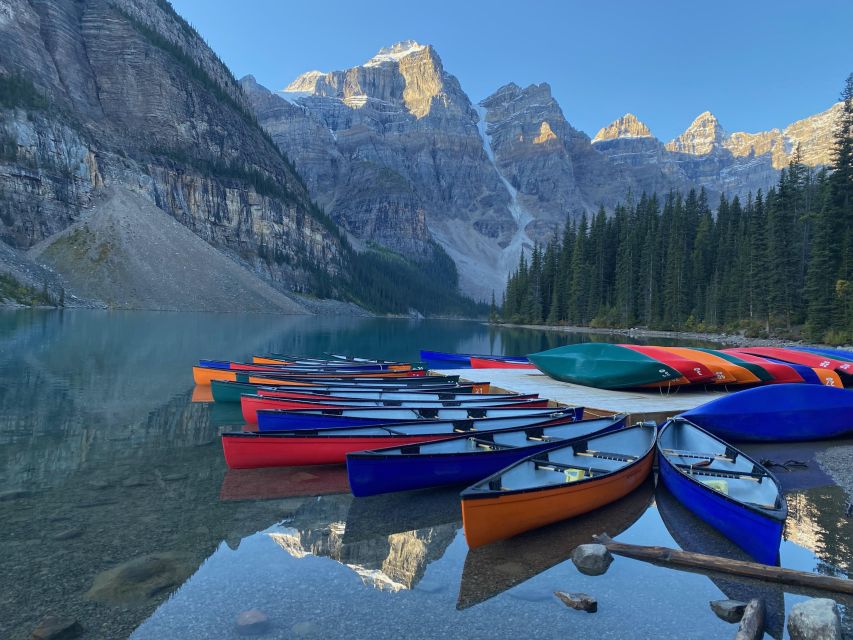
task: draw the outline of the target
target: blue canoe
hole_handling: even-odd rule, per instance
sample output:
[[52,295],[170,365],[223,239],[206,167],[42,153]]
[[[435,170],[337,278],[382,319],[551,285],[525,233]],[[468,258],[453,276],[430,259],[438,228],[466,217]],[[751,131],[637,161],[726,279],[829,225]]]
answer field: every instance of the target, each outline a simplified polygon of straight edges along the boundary
[[542,423],[532,427],[524,427],[497,432],[458,436],[444,440],[369,451],[351,453],[347,455],[347,468],[351,492],[357,497],[456,484],[470,484],[493,474],[525,457],[563,444],[572,439],[598,435],[623,427],[627,416],[621,414],[612,417],[591,419],[568,423]]
[[520,408],[516,407],[494,408],[477,407],[434,409],[410,409],[389,407],[385,408],[306,410],[292,411],[288,410],[258,411],[258,432],[309,430],[388,425],[400,422],[449,421],[460,422],[507,417],[540,417],[544,420],[554,413],[569,411],[579,419],[583,416],[583,407],[549,409],[545,408]]
[[659,477],[666,487],[682,504],[741,548],[757,561],[769,565],[776,565],[779,561],[779,548],[787,512],[787,505],[779,483],[769,471],[750,457],[683,418],[675,418],[666,422],[660,432],[658,442]]
[[512,363],[528,363],[529,361],[525,356],[503,356],[479,354],[454,353],[424,350],[420,350],[420,359],[424,362],[428,369],[458,369],[471,367],[470,357],[480,357]]
[[818,440],[853,434],[853,391],[835,387],[806,384],[779,384],[750,389],[724,396],[681,414],[685,418],[722,439],[733,441],[770,442],[788,442]]

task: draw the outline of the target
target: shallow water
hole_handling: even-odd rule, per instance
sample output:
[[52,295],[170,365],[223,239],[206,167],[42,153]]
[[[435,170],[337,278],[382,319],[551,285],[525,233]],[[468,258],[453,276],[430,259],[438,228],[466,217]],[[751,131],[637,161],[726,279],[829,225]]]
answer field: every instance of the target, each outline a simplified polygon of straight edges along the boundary
[[[804,596],[782,593],[778,588],[675,571],[618,557],[604,577],[583,576],[568,559],[574,546],[603,530],[626,541],[737,555],[737,551],[652,484],[601,512],[469,552],[462,536],[458,501],[454,489],[354,499],[347,492],[344,468],[226,471],[217,436],[239,417],[222,407],[192,402],[190,365],[201,357],[242,359],[267,351],[315,354],[333,350],[392,358],[416,358],[418,349],[519,354],[592,338],[624,342],[624,337],[492,329],[470,322],[190,314],[67,312],[0,312],[0,638],[28,638],[38,621],[48,614],[72,616],[85,628],[82,638],[237,638],[234,622],[240,612],[257,607],[271,618],[267,638],[566,638],[714,638],[732,636],[735,628],[715,618],[707,601],[760,594],[768,603],[771,633],[781,638],[784,612]],[[850,570],[853,525],[845,513],[846,498],[814,462],[813,453],[828,445],[757,449],[760,458],[806,460],[808,469],[778,472],[788,494],[790,513],[781,555],[784,566],[846,577]],[[567,609],[552,595],[555,590],[589,592],[599,600],[599,612],[592,615]]]

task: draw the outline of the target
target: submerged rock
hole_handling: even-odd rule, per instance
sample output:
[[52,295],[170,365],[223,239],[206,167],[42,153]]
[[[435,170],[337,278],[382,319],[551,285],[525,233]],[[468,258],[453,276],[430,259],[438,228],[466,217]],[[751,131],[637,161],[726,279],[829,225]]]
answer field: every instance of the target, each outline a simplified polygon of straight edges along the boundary
[[605,546],[600,544],[585,544],[577,547],[572,554],[572,561],[580,572],[588,575],[595,576],[604,574],[613,560],[612,556]]
[[837,605],[833,600],[825,598],[816,598],[795,604],[788,619],[787,628],[792,640],[840,640],[842,636],[841,631],[841,623]]
[[61,541],[73,539],[81,536],[84,530],[82,527],[75,527],[57,532],[49,537],[53,540]]
[[179,586],[191,575],[195,567],[190,554],[174,552],[162,552],[140,556],[97,575],[86,597],[91,600],[113,604],[128,604],[141,603],[163,592]]
[[83,632],[83,628],[77,620],[68,617],[48,616],[41,621],[31,634],[32,640],[67,640],[77,637]]
[[567,593],[558,591],[554,593],[565,605],[571,608],[592,613],[597,612],[597,600],[593,597],[584,593]]
[[740,621],[744,614],[747,604],[746,602],[735,600],[726,599],[711,601],[710,606],[713,612],[721,619],[727,622],[732,623]]
[[735,640],[760,640],[764,635],[765,607],[764,601],[760,599],[751,599],[747,604],[740,622],[737,632],[735,636]]
[[265,633],[270,627],[269,617],[264,613],[256,608],[239,613],[236,622],[236,629],[238,634],[243,635],[259,635]]

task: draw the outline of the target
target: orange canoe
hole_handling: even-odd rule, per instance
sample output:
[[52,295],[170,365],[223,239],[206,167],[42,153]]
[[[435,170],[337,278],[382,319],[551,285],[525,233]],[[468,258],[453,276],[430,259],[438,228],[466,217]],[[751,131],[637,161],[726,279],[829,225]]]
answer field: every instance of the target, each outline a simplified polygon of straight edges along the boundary
[[698,362],[710,369],[715,375],[714,384],[740,384],[760,382],[759,378],[747,370],[719,356],[703,351],[682,347],[658,347],[667,351]]
[[652,470],[656,432],[655,426],[638,425],[600,436],[576,441],[524,459],[473,485],[461,493],[463,527],[469,547],[474,548],[591,511],[623,497],[642,484]]

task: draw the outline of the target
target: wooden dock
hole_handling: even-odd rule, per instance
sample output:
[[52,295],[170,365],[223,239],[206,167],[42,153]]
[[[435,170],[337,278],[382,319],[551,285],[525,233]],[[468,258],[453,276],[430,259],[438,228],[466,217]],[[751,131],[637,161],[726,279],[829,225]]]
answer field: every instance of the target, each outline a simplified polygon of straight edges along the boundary
[[492,382],[492,391],[503,390],[521,393],[537,393],[543,398],[547,398],[558,404],[573,406],[583,406],[596,413],[602,414],[629,413],[631,422],[646,420],[654,420],[659,423],[664,419],[720,397],[727,391],[689,390],[675,386],[668,391],[652,389],[648,390],[605,390],[557,381],[536,370],[508,369],[469,369],[439,370],[435,372],[447,375],[459,375],[461,379]]

